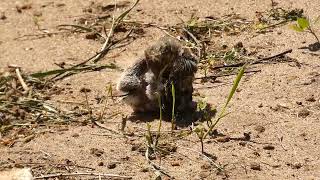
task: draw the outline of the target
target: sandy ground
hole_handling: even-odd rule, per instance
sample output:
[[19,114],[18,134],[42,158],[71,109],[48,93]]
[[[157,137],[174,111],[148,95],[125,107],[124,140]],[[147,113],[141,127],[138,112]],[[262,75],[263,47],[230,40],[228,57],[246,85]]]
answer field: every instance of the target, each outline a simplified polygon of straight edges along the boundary
[[[258,55],[269,56],[290,49],[294,51],[287,56],[298,60],[302,67],[298,67],[293,63],[285,63],[254,65],[261,72],[245,75],[236,94],[228,109],[230,113],[217,126],[218,132],[232,138],[226,142],[213,137],[205,140],[205,151],[214,156],[217,164],[225,168],[221,173],[197,152],[202,151],[195,134],[173,142],[177,148],[176,152],[161,158],[161,165],[167,173],[176,179],[320,179],[320,64],[319,51],[312,52],[299,48],[316,42],[311,34],[294,32],[286,25],[275,28],[270,32],[262,34],[248,32],[233,36],[212,37],[211,41],[217,46],[227,45],[231,46],[240,41],[247,47],[258,49]],[[0,167],[24,166],[31,167],[35,176],[46,174],[64,172],[86,172],[91,171],[129,176],[135,179],[155,179],[154,172],[149,166],[144,156],[145,144],[143,135],[147,120],[136,119],[127,122],[126,132],[130,132],[132,136],[124,137],[93,125],[77,125],[49,126],[40,128],[34,139],[27,143],[17,142],[12,147],[0,146]],[[40,14],[38,22],[40,28],[55,33],[57,25],[74,23],[76,19],[84,14],[83,9],[89,6],[90,2],[78,0],[73,1],[61,0],[57,1],[43,0],[16,1],[2,0],[0,4],[0,13],[3,12],[7,18],[0,20],[0,68],[14,63],[28,72],[44,71],[58,68],[54,63],[78,63],[96,53],[102,45],[101,41],[86,39],[82,33],[53,35],[49,37],[21,40],[16,38],[24,35],[41,33],[35,24],[34,16]],[[198,17],[212,16],[217,17],[235,12],[250,20],[256,20],[256,11],[265,11],[271,9],[271,1],[255,0],[224,1],[220,0],[214,1],[178,0],[174,1],[142,0],[130,14],[128,18],[162,26],[175,24],[190,18],[192,14]],[[96,103],[95,97],[104,95],[106,86],[110,83],[114,85],[122,73],[118,70],[105,69],[97,72],[81,73],[59,81],[58,86],[67,89],[51,99],[58,107],[71,108],[57,100],[84,102],[86,97],[79,90],[84,87],[89,87],[92,91],[88,93],[89,102],[94,110],[99,111],[103,105]],[[111,51],[101,60],[100,64],[114,63],[124,69],[141,54],[146,47],[164,34],[161,30],[151,27],[146,27],[143,34],[127,45]],[[219,78],[217,83],[202,83],[197,80],[194,85],[197,92],[219,110],[225,101],[231,87],[234,76]],[[104,126],[117,131],[123,114],[130,114],[130,108],[118,101],[107,104],[107,117],[116,113],[120,114],[103,120]],[[286,0],[278,2],[278,7],[289,8],[303,8],[309,17],[318,17],[320,10],[320,2],[316,0],[297,1]],[[16,6],[31,3],[32,7],[24,9],[18,14]],[[165,122],[162,130],[170,130],[170,122]],[[251,141],[243,141],[244,134],[250,134]],[[154,130],[157,124],[157,120],[149,120]],[[85,179],[85,177],[75,176],[74,179]],[[57,179],[68,179],[62,176]],[[124,9],[119,7],[120,13]]]

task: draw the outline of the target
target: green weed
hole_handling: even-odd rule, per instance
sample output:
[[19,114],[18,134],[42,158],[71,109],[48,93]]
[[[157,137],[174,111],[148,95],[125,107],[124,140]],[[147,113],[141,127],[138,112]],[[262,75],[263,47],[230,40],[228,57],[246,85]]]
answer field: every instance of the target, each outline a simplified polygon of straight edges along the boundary
[[320,41],[314,30],[313,25],[319,22],[320,18],[320,15],[316,20],[312,22],[310,19],[306,18],[299,18],[296,20],[296,24],[290,26],[291,28],[292,29],[298,32],[305,32],[309,33],[313,35],[317,41],[317,43],[320,43]]

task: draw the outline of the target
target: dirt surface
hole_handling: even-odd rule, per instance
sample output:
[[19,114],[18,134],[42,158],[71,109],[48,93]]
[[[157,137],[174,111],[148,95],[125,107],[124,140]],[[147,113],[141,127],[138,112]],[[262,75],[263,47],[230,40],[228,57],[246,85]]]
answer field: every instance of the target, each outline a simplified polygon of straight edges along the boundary
[[[297,62],[268,63],[253,65],[249,68],[260,71],[245,74],[235,95],[228,109],[229,114],[216,126],[216,134],[207,138],[204,142],[206,155],[201,155],[200,142],[195,134],[179,138],[170,135],[171,122],[164,122],[162,128],[163,134],[158,141],[163,143],[169,154],[151,161],[161,166],[161,170],[176,179],[320,179],[320,51],[303,48],[316,42],[310,33],[298,33],[289,28],[290,22],[261,33],[252,30],[230,35],[226,33],[210,37],[207,49],[225,46],[232,47],[240,41],[249,52],[255,52],[253,57],[267,57],[290,49],[294,51],[286,55]],[[81,114],[71,122],[67,120],[57,123],[31,123],[27,120],[15,122],[15,127],[8,132],[0,132],[0,168],[23,167],[30,167],[35,177],[50,174],[82,172],[93,172],[126,176],[136,179],[153,179],[157,177],[145,158],[146,144],[144,135],[149,121],[152,130],[157,130],[158,119],[132,117],[130,108],[116,98],[113,100],[109,99],[106,104],[105,116],[99,120],[100,127],[90,122],[90,113]],[[20,67],[26,73],[42,72],[59,68],[57,64],[77,64],[97,53],[104,42],[102,38],[91,39],[88,33],[61,31],[56,26],[63,24],[77,24],[83,18],[88,18],[88,14],[96,17],[102,14],[119,15],[134,2],[119,1],[118,8],[114,11],[113,6],[106,6],[114,1],[66,1],[34,0],[22,1],[0,0],[0,69],[14,64]],[[103,65],[114,64],[119,68],[79,73],[55,82],[55,86],[61,90],[51,94],[48,102],[65,111],[74,111],[87,110],[88,104],[93,114],[100,114],[106,103],[99,103],[99,99],[107,96],[106,90],[110,83],[114,87],[124,68],[128,67],[150,44],[166,34],[162,30],[153,26],[143,26],[132,34],[131,40],[112,50],[96,64]],[[280,7],[284,9],[303,9],[306,16],[314,19],[319,16],[320,4],[319,0],[294,1],[288,0],[278,1],[272,6],[271,1],[257,0],[210,1],[182,0],[171,1],[165,0],[141,0],[135,8],[131,11],[126,19],[155,24],[160,27],[173,26],[189,19],[193,16],[202,18],[210,16],[219,18],[229,14],[235,13],[249,21],[256,22],[258,12],[266,12],[273,8]],[[219,111],[223,106],[231,88],[235,76],[218,77],[215,81],[195,80],[195,99],[204,99]],[[89,177],[77,175],[69,177],[61,176],[56,179],[85,179]],[[126,115],[128,119],[124,131],[119,130]],[[118,30],[116,37],[125,35],[127,31]],[[188,130],[192,125],[188,124],[178,130]],[[202,77],[204,71],[200,69],[196,77]],[[171,179],[164,174],[162,179]],[[91,89],[84,93],[83,88]],[[221,169],[217,168],[211,161],[218,165]],[[27,36],[40,34],[44,36]],[[319,29],[315,32],[320,36]]]

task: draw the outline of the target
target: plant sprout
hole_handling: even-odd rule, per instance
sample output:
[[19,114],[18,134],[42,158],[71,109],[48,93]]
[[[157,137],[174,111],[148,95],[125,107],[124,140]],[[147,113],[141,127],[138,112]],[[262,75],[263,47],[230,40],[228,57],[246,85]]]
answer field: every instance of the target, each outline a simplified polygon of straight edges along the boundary
[[[315,31],[312,26],[312,24],[310,20],[306,18],[298,18],[296,22],[296,24],[292,25],[291,28],[296,31],[299,32],[305,32],[309,33],[313,35],[317,41],[317,43],[320,43],[320,41],[318,37],[315,32]],[[320,15],[316,20],[315,22],[314,20],[314,24],[318,22],[320,18]]]

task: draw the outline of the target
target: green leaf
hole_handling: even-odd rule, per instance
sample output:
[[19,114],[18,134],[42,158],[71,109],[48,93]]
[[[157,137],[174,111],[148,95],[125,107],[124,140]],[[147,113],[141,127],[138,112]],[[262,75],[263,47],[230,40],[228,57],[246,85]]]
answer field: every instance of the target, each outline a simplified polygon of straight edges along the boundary
[[242,67],[239,72],[235,80],[232,88],[230,92],[226,103],[223,109],[222,115],[223,115],[225,110],[233,96],[237,88],[242,77],[244,73],[245,67]]
[[254,28],[258,30],[261,30],[266,28],[267,26],[268,28],[268,25],[264,23],[259,23],[255,25]]
[[147,130],[145,135],[148,147],[151,147],[151,145],[153,142],[152,136],[151,133],[151,126],[148,122],[147,125]]
[[107,89],[107,94],[109,97],[113,97],[113,93],[112,84],[110,83],[108,88]]
[[298,32],[303,32],[304,30],[298,26],[296,25],[291,25],[290,28]]
[[127,13],[128,15],[130,11],[138,4],[140,0],[136,0],[134,4],[128,9],[119,16],[117,18],[115,21],[116,25],[118,25],[127,15]]
[[305,18],[298,18],[297,21],[298,26],[302,29],[304,30],[305,29],[309,27],[310,25],[309,21]]
[[245,64],[239,71],[239,72],[235,80],[234,81],[233,85],[226,102],[219,115],[216,121],[210,126],[208,131],[207,132],[204,136],[204,138],[207,137],[207,136],[212,130],[220,120],[224,117],[225,117],[226,113],[225,112],[229,103],[231,100],[240,82],[240,81],[242,78],[243,77],[246,66]]
[[171,89],[172,95],[172,102],[173,100],[172,107],[172,117],[171,122],[172,126],[172,130],[174,130],[175,126],[175,89],[173,81],[172,84],[170,85],[172,85]]

